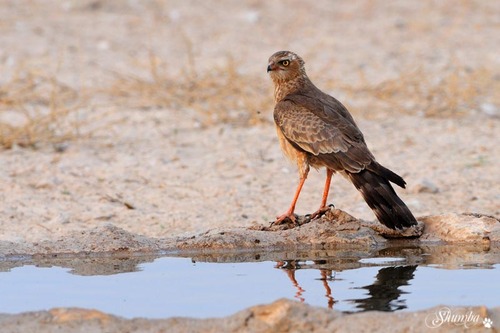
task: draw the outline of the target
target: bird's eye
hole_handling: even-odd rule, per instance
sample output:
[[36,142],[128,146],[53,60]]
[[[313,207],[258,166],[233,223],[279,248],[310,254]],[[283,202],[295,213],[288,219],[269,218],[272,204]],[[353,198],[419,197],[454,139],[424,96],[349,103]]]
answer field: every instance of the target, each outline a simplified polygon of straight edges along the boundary
[[281,63],[280,64],[284,66],[285,67],[287,67],[290,63],[290,61],[288,60],[283,60],[279,62]]

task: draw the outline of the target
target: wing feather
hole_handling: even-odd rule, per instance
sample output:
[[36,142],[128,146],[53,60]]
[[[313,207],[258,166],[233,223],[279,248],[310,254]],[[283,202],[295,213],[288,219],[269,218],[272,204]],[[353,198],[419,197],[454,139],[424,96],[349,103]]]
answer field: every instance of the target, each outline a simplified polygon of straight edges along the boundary
[[359,172],[372,162],[374,158],[367,147],[362,134],[349,113],[342,104],[332,97],[326,94],[321,98],[298,94],[290,94],[276,104],[274,112],[274,120],[287,140],[295,146],[313,155],[315,160],[319,160],[326,165],[331,165],[337,172],[341,169],[352,172]]

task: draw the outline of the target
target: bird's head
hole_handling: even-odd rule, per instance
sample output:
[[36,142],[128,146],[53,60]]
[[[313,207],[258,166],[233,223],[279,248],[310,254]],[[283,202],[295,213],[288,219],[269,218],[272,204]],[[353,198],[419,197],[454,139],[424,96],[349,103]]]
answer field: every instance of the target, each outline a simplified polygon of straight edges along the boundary
[[305,76],[305,69],[304,65],[305,63],[301,57],[294,53],[289,51],[278,51],[272,55],[269,59],[267,70],[271,77],[274,82],[285,82],[296,79],[297,77],[301,77]]

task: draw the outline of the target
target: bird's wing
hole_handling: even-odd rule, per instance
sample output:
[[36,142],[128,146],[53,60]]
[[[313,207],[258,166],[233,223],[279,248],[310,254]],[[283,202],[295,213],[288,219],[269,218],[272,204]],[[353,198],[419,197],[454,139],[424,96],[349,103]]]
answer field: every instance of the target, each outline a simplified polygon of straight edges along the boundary
[[288,141],[322,160],[328,165],[329,160],[336,170],[346,170],[352,172],[358,172],[375,160],[367,147],[362,134],[343,105],[331,97],[321,98],[298,94],[291,94],[276,104],[274,112],[274,120]]

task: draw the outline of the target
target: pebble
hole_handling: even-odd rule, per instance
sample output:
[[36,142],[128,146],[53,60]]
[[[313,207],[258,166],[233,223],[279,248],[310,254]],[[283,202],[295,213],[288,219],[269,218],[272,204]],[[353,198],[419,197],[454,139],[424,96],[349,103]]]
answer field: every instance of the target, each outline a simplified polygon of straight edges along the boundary
[[500,117],[500,113],[499,110],[494,104],[485,102],[480,105],[480,110],[485,114],[491,117]]
[[415,185],[414,190],[414,192],[419,193],[437,193],[439,192],[439,188],[431,181],[427,179],[422,179]]

